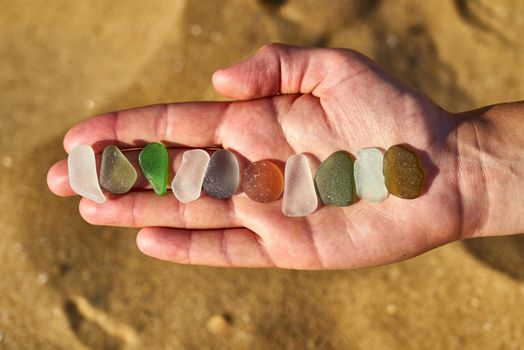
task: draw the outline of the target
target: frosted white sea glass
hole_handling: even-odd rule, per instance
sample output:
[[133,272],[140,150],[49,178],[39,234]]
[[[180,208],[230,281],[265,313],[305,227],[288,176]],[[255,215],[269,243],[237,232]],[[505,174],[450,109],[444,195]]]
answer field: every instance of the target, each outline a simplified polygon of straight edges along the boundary
[[176,198],[181,202],[187,203],[195,200],[200,197],[204,177],[210,160],[210,156],[206,151],[199,149],[194,149],[183,153],[181,164],[171,184],[172,190]]
[[306,156],[301,154],[289,156],[285,166],[285,173],[284,190],[282,208],[282,212],[288,216],[305,216],[314,212],[318,205],[318,200],[308,160]]
[[99,203],[105,202],[106,198],[101,189],[97,175],[95,155],[92,147],[85,145],[78,145],[69,153],[68,160],[68,165],[69,183],[74,192],[84,197]]
[[378,148],[365,148],[357,151],[356,160],[354,166],[354,173],[356,190],[357,196],[371,202],[380,202],[387,198],[388,194],[383,173],[383,163],[384,155]]

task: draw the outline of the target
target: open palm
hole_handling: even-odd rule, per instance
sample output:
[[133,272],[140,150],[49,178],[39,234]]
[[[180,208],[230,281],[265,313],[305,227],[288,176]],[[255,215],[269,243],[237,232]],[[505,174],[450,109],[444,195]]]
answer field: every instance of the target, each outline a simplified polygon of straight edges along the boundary
[[[424,192],[418,199],[407,200],[390,196],[382,203],[370,203],[363,200],[345,208],[322,206],[308,217],[290,218],[281,214],[281,201],[263,204],[252,201],[244,193],[227,200],[218,200],[205,195],[195,202],[183,204],[170,194],[159,198],[148,188],[145,180],[140,178],[132,192],[122,196],[108,196],[106,203],[100,205],[86,199],[81,200],[80,212],[88,222],[101,225],[144,227],[137,236],[138,247],[146,254],[173,262],[225,266],[270,266],[303,269],[363,267],[401,260],[462,237],[463,231],[460,188],[458,178],[455,129],[457,117],[445,111],[410,87],[401,83],[366,57],[353,51],[341,49],[310,49],[270,44],[244,62],[214,74],[213,82],[219,93],[237,100],[232,102],[195,102],[153,106],[102,115],[76,125],[66,135],[64,142],[67,152],[80,143],[91,145],[100,153],[106,145],[115,144],[122,148],[144,147],[149,142],[160,141],[169,146],[176,172],[184,148],[201,148],[222,147],[236,152],[242,162],[271,159],[283,162],[292,154],[307,153],[314,168],[335,150],[346,150],[354,154],[362,147],[386,148],[403,142],[418,150],[427,176]],[[48,176],[49,187],[58,195],[73,195],[67,180],[67,163],[63,160],[54,165]],[[127,151],[128,156],[136,166],[138,151]]]

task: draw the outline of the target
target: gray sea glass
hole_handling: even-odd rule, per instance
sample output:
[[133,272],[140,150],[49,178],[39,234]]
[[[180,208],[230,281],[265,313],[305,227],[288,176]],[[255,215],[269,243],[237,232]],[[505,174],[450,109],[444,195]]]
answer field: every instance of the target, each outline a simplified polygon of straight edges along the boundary
[[74,192],[84,197],[99,203],[105,202],[106,198],[101,189],[98,180],[96,168],[96,161],[94,152],[91,146],[85,145],[78,145],[69,153],[68,160],[68,172],[70,185]]
[[180,166],[171,184],[172,190],[176,198],[181,202],[187,203],[195,200],[200,197],[203,182],[210,159],[209,155],[206,151],[199,149],[195,149],[184,152]]
[[212,197],[220,199],[230,198],[236,191],[238,187],[240,178],[238,160],[234,154],[224,149],[221,149],[214,152],[211,157],[206,172],[203,183],[203,188],[206,193]]
[[383,163],[384,155],[378,148],[365,148],[358,151],[357,154],[354,169],[355,183],[357,195],[361,198],[373,202],[380,202],[386,199],[388,195],[388,191],[385,185],[385,181],[383,173]]
[[282,208],[282,212],[288,216],[305,216],[314,212],[318,205],[318,200],[311,171],[307,157],[302,154],[289,156],[285,166],[285,173],[284,190]]
[[128,192],[133,186],[137,178],[137,172],[133,166],[116,145],[110,145],[105,148],[102,155],[100,174],[100,185],[106,190],[115,194],[122,194]]

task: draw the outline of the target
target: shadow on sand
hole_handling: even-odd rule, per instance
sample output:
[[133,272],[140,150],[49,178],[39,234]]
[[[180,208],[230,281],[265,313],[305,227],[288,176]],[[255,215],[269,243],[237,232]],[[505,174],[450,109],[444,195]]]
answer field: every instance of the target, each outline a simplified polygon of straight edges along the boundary
[[524,280],[524,234],[501,237],[489,237],[470,239],[463,243],[469,252],[478,259],[496,269],[515,279]]

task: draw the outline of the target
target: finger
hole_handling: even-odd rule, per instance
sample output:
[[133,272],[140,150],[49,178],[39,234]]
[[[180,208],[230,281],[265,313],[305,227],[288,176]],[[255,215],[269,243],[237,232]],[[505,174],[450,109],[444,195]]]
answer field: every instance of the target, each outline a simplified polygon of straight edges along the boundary
[[187,264],[234,267],[271,267],[275,266],[267,252],[254,233],[250,230],[241,228],[221,230],[183,230],[163,228],[144,228],[137,234],[137,247],[145,254],[160,259],[178,263]]
[[69,196],[75,195],[75,194],[70,185],[68,177],[68,169],[67,160],[60,160],[52,166],[49,170],[47,174],[47,183],[49,188],[55,195],[64,197]]
[[181,203],[172,195],[159,196],[150,190],[140,192],[131,192],[124,196],[109,196],[102,205],[87,199],[81,199],[79,209],[81,216],[89,223],[95,225],[126,227],[139,227],[158,226],[193,229],[228,228],[243,226],[240,217],[236,217],[234,206],[231,200],[219,200],[208,196],[204,196],[198,200],[188,203]]
[[225,69],[219,70],[213,75],[213,85],[218,92],[225,96],[237,99],[251,99],[272,96],[278,93],[286,94],[303,93],[310,93],[320,97],[328,93],[330,88],[342,81],[369,69],[373,63],[363,55],[351,50],[343,49],[308,48],[278,44],[270,44],[259,50],[256,54],[242,62]]
[[[68,174],[68,165],[67,160],[61,160],[53,165],[50,169],[47,176],[47,182],[49,187],[53,193],[59,196],[74,196],[75,194],[69,183]],[[138,157],[141,150],[132,150],[126,151],[122,151],[126,157],[131,163],[137,172],[137,179],[132,189],[151,189],[151,185],[144,176],[139,166]],[[176,169],[180,166],[181,160],[185,149],[168,149],[169,160],[170,158],[168,185],[170,185]],[[101,153],[95,154],[98,174],[99,172],[101,161]]]
[[121,148],[142,147],[153,141],[160,142],[171,146],[206,147],[217,146],[221,145],[220,133],[221,118],[227,107],[228,102],[201,102],[199,103],[181,103],[158,105],[138,108],[96,116],[76,125],[68,131],[64,139],[64,147],[67,152],[79,144],[84,144],[92,146],[96,152],[101,152],[107,145],[114,144]]

